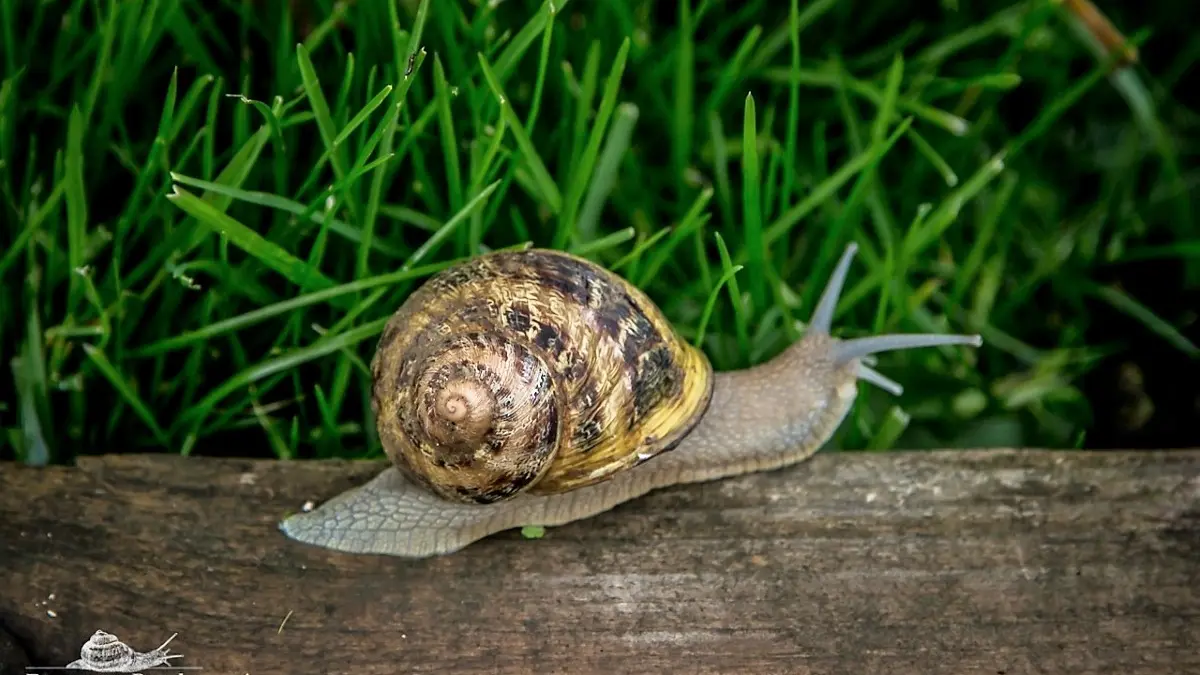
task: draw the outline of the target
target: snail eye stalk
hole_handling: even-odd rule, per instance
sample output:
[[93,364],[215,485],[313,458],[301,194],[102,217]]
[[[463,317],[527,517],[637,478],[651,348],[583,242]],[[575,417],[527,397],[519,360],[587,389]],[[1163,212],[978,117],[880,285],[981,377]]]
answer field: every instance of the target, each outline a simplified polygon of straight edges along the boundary
[[[981,335],[907,334],[886,334],[838,341],[833,348],[834,360],[844,363],[857,359],[865,359],[883,352],[952,345],[982,346]],[[844,287],[850,265],[859,248],[856,243],[850,243],[838,261],[833,272],[822,293],[810,320],[808,331],[816,333],[830,335],[836,305]],[[861,363],[857,367],[858,378],[875,385],[895,395],[903,393],[903,386],[865,364]]]

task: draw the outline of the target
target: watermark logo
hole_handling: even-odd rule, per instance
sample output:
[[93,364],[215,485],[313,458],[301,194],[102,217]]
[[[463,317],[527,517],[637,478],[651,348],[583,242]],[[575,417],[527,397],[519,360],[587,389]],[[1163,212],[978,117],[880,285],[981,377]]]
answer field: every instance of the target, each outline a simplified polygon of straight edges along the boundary
[[199,666],[185,666],[173,664],[170,660],[183,658],[184,654],[170,654],[167,646],[178,634],[173,634],[160,646],[148,652],[139,652],[120,640],[114,635],[98,629],[80,649],[80,658],[64,666],[56,666],[30,667],[26,669],[31,675],[42,671],[67,670],[101,673],[124,673],[130,675],[139,675],[148,670],[199,670]]

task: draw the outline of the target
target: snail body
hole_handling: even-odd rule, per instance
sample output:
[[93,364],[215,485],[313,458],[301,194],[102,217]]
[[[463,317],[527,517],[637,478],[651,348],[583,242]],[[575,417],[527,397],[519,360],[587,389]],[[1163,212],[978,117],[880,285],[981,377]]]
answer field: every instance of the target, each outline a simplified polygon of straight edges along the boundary
[[542,249],[496,252],[474,258],[440,272],[411,294],[385,326],[372,361],[372,404],[380,439],[392,466],[367,483],[335,497],[312,511],[287,517],[278,527],[290,539],[339,551],[419,558],[452,552],[499,531],[527,525],[555,526],[596,515],[657,488],[779,468],[808,458],[823,446],[851,409],[861,379],[899,396],[903,387],[862,363],[866,356],[885,351],[944,345],[981,345],[979,335],[885,335],[839,341],[830,334],[834,309],[856,249],[852,243],[841,257],[814,310],[805,335],[770,361],[742,370],[715,372],[702,352],[680,338],[648,296],[609,270],[571,254]]

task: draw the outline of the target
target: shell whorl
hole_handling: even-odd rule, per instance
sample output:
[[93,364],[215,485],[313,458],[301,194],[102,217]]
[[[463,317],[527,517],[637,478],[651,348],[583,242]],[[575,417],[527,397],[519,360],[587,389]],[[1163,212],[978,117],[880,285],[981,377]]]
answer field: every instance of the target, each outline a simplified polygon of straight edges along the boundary
[[448,500],[478,503],[498,502],[522,492],[547,495],[595,483],[672,448],[698,421],[712,397],[712,370],[702,352],[678,338],[663,315],[644,294],[613,273],[586,260],[556,250],[501,251],[476,257],[440,272],[411,294],[384,328],[371,367],[374,380],[372,404],[381,441],[391,461],[410,479]]
[[122,663],[132,657],[134,650],[113,635],[97,629],[81,648],[81,656],[84,661],[94,664],[101,664]]
[[415,359],[401,372],[397,391],[399,432],[422,451],[405,453],[404,459],[411,469],[439,492],[454,491],[446,497],[485,503],[500,500],[527,488],[545,473],[554,457],[561,431],[562,394],[547,363],[527,347],[496,333],[473,332],[431,343],[423,358]]

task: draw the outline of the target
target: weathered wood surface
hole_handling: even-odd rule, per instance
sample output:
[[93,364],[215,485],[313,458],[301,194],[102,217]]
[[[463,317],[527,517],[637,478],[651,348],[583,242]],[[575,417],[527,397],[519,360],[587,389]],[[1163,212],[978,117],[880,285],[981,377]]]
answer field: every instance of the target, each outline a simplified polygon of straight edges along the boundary
[[201,673],[840,673],[998,674],[1051,673],[1200,673],[1200,454],[1199,450],[1156,453],[963,452],[825,455],[783,471],[656,492],[591,520],[551,530],[540,540],[524,540],[515,532],[497,535],[450,556],[420,561],[344,555],[293,543],[275,530],[277,519],[311,499],[319,501],[374,474],[379,464],[332,462],[283,463],[148,456],[115,456],[82,460],[78,468],[0,467],[0,621],[38,665],[66,665],[93,631],[103,628],[144,652],[178,632],[170,648]]

